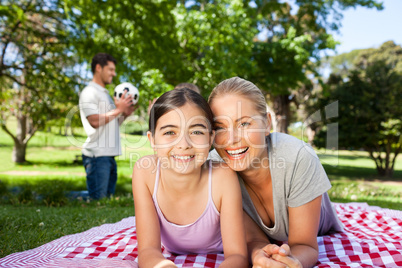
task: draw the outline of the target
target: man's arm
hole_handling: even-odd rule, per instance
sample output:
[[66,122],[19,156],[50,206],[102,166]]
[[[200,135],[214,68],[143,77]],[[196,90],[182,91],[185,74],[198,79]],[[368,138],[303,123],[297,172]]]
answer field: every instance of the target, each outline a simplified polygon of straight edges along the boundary
[[111,121],[118,117],[119,117],[122,112],[120,110],[116,109],[115,109],[103,114],[97,114],[91,115],[87,117],[88,121],[93,128],[98,128],[109,123]]
[[131,110],[134,111],[132,107],[132,97],[129,97],[125,98],[125,93],[127,92],[124,92],[122,97],[118,100],[115,97],[115,102],[116,108],[104,114],[94,114],[87,117],[88,121],[93,128],[99,128],[99,127],[107,124],[118,117],[123,114],[123,116],[129,116],[132,112],[129,114],[127,113]]
[[132,105],[124,111],[118,119],[119,121],[119,125],[121,125],[127,117],[129,117],[132,113],[138,109],[139,105],[138,102],[137,104],[133,106],[134,105]]

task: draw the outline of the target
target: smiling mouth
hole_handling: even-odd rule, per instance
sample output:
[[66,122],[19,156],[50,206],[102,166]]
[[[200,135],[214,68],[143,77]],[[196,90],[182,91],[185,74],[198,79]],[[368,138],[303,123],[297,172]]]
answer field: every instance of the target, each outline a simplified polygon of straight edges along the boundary
[[172,155],[173,158],[177,160],[184,161],[188,161],[194,158],[196,156],[194,155],[190,155],[182,156],[176,155]]
[[235,158],[240,157],[248,151],[249,147],[244,147],[246,148],[243,148],[235,150],[225,150],[227,154],[231,157]]

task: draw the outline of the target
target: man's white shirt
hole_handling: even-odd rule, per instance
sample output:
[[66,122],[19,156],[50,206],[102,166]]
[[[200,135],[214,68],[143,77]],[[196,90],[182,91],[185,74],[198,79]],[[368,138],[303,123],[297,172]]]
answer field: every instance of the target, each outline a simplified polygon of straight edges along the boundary
[[79,103],[81,120],[85,131],[88,137],[82,147],[82,153],[86,156],[92,157],[107,156],[114,156],[121,155],[121,148],[119,128],[119,120],[117,117],[108,123],[97,128],[93,128],[90,124],[87,118],[88,116],[96,114],[104,114],[116,108],[113,100],[106,89],[94,82],[90,82],[83,90],[80,94]]

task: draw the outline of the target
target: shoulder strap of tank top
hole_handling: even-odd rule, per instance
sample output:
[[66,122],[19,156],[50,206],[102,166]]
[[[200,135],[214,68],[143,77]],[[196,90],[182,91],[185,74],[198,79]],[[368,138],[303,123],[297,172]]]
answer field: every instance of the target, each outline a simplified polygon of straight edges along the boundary
[[158,187],[160,174],[160,162],[158,157],[157,165],[157,169],[155,179],[155,181],[153,193],[153,198],[156,198],[156,195]]
[[212,202],[212,160],[209,160],[209,180],[208,178],[209,182],[208,181],[209,186],[208,186],[209,188],[209,198]]

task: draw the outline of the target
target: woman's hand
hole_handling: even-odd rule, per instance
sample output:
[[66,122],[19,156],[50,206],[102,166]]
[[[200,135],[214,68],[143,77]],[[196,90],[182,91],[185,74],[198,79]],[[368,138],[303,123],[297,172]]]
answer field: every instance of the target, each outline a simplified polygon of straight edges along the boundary
[[253,264],[253,268],[302,268],[301,264],[298,260],[291,256],[289,246],[286,244],[284,244],[280,247],[274,244],[270,244],[255,252],[252,260]]
[[278,251],[278,253],[273,253],[271,257],[273,259],[276,261],[286,264],[286,267],[293,268],[302,268],[303,266],[300,261],[291,255],[291,251],[289,245],[285,244],[283,244]]
[[263,249],[259,249],[261,250],[257,250],[254,255],[252,260],[253,266],[251,267],[256,268],[286,268],[286,265],[282,263],[280,263],[271,258]]

